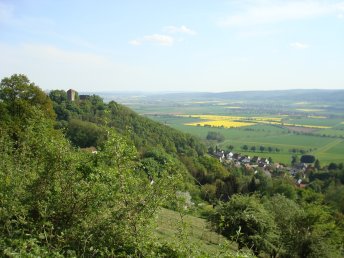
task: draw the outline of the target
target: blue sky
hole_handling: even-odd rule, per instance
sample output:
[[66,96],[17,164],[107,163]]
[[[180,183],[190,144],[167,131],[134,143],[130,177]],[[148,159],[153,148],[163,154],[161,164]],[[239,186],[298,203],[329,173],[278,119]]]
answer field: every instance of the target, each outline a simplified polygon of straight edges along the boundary
[[97,1],[61,0],[57,1],[41,0],[0,0],[0,78],[16,73],[23,73],[43,89],[64,89],[73,88],[79,91],[214,91],[305,89],[344,89],[344,1],[296,0],[215,0],[165,1],[157,0]]

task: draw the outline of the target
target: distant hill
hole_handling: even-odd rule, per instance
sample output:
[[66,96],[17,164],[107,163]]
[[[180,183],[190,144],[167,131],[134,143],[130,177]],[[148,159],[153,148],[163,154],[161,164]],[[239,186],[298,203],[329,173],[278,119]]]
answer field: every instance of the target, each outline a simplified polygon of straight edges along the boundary
[[157,93],[129,92],[125,93],[121,92],[98,92],[96,93],[106,100],[126,98],[125,99],[136,97],[135,98],[147,100],[150,99],[158,100],[156,99],[165,100],[194,100],[258,100],[287,101],[291,101],[330,102],[340,102],[344,101],[344,90],[303,89],[299,90],[287,90],[265,91],[233,91],[216,93],[206,92],[192,92],[170,93]]
[[210,100],[214,99],[227,100],[263,100],[261,99],[270,100],[300,101],[319,101],[323,102],[334,101],[344,101],[344,90],[285,90],[281,91],[244,91],[232,92],[210,93],[206,92],[202,93],[172,93],[160,95],[155,95],[154,98],[181,99],[185,98],[190,99],[203,99]]

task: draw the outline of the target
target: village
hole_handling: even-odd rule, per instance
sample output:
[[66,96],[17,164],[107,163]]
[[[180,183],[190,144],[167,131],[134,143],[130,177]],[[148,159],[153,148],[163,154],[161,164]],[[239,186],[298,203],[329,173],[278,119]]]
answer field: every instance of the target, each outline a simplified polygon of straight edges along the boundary
[[301,162],[297,163],[292,166],[287,166],[284,164],[278,163],[273,162],[271,158],[260,157],[256,155],[256,156],[251,157],[247,155],[243,155],[240,153],[235,153],[227,151],[216,149],[210,154],[217,159],[222,163],[226,165],[230,165],[239,168],[243,167],[248,171],[252,171],[256,173],[261,170],[265,175],[269,177],[275,176],[288,175],[295,179],[295,183],[298,187],[302,188],[306,187],[305,179],[306,179],[308,173],[314,170],[314,167],[310,164]]

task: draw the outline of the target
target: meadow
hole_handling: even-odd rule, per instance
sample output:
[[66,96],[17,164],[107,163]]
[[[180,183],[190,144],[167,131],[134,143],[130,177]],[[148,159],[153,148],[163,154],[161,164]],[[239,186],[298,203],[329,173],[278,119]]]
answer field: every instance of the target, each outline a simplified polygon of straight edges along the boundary
[[213,257],[218,257],[222,251],[220,246],[223,246],[223,248],[228,247],[234,252],[238,249],[235,243],[228,243],[225,238],[221,235],[211,231],[208,223],[205,219],[197,217],[190,215],[185,215],[181,216],[178,212],[167,209],[162,208],[159,212],[157,221],[156,236],[166,241],[171,242],[175,241],[178,237],[179,232],[177,228],[183,228],[187,236],[188,244],[190,248],[197,248],[201,251],[205,253],[213,255]]

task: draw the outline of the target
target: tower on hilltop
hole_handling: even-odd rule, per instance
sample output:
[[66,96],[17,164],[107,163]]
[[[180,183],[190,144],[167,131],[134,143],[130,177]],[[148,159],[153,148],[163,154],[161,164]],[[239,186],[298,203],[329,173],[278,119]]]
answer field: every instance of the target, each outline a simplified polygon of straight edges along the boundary
[[73,89],[69,89],[67,92],[67,99],[70,101],[75,101],[76,96],[77,92],[74,90]]

